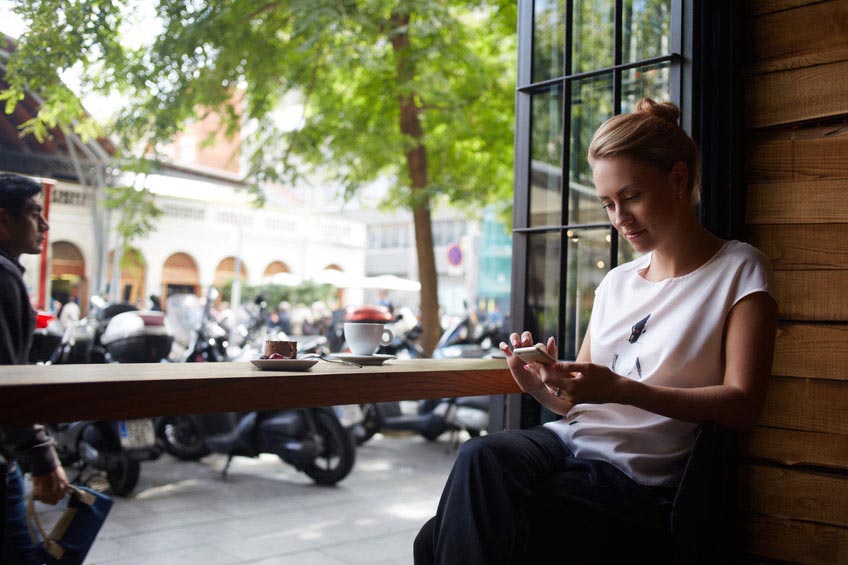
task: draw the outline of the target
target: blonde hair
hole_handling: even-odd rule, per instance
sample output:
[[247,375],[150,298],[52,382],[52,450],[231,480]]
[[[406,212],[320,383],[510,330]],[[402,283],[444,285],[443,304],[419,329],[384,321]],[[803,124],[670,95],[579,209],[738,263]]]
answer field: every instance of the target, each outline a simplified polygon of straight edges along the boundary
[[688,182],[686,187],[690,202],[693,206],[700,201],[700,162],[696,143],[678,124],[680,112],[677,106],[672,103],[659,103],[647,97],[639,101],[635,112],[615,116],[609,119],[598,128],[589,146],[588,159],[591,166],[597,160],[618,156],[626,156],[654,166],[665,172],[670,171],[679,160],[686,164],[689,172]]

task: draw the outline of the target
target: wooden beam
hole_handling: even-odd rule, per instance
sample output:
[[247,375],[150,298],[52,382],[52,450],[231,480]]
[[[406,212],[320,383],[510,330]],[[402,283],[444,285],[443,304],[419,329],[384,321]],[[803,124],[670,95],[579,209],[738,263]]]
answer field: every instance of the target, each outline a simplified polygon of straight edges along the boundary
[[751,64],[746,66],[746,74],[755,74],[841,61],[848,59],[848,3],[842,1],[811,4],[795,9],[781,11],[751,19]]
[[848,527],[848,477],[823,473],[805,472],[770,466],[749,464],[740,468],[740,502],[743,510],[784,519],[807,520],[829,525]]
[[746,128],[755,128],[794,123],[848,115],[848,60],[837,62],[753,76],[746,79]]
[[803,563],[811,565],[831,565],[848,563],[848,529],[840,527],[820,524],[798,520],[791,520],[756,514],[747,514],[742,517],[742,552],[776,560],[782,563]]
[[750,0],[749,5],[750,14],[754,16],[762,15],[779,11],[792,9],[803,6],[822,2],[824,0]]
[[778,328],[772,374],[780,376],[839,380],[848,381],[848,363],[843,363],[843,358],[848,349],[848,325],[824,324],[780,323]]
[[848,422],[845,399],[848,398],[848,382],[786,377],[772,377],[760,421],[761,425],[770,427],[827,433],[848,436]]
[[848,178],[848,168],[844,157],[848,154],[848,125],[840,125],[783,128],[749,132],[746,138],[745,178],[747,183],[767,183],[782,181],[844,179]]
[[848,223],[848,180],[818,180],[807,181],[773,182],[765,184],[755,183],[747,186],[746,224],[801,224],[824,223]]
[[845,296],[845,291],[848,287],[848,270],[811,270],[809,271],[775,271],[775,277],[780,317],[787,320],[806,321],[848,321],[848,301]]
[[740,435],[740,454],[744,457],[766,460],[790,466],[809,466],[848,470],[848,436],[844,435],[797,431],[758,426],[752,432]]
[[766,254],[775,270],[815,270],[848,269],[848,224],[783,224],[781,225],[753,225],[748,227],[747,240]]

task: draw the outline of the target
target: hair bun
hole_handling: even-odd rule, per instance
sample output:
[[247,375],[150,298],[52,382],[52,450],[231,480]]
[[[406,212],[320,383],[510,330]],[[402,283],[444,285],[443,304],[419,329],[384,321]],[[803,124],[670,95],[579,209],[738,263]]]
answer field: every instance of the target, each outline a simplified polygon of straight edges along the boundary
[[663,119],[677,125],[679,120],[680,112],[677,106],[669,102],[657,102],[649,98],[644,98],[637,103],[637,112],[649,114]]

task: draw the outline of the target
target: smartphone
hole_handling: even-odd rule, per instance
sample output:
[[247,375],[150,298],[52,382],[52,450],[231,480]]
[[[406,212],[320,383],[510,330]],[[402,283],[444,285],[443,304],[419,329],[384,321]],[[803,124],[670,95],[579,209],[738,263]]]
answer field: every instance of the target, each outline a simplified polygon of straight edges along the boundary
[[525,362],[538,362],[544,364],[554,364],[556,361],[547,351],[546,347],[542,344],[536,344],[535,346],[516,348],[512,352]]

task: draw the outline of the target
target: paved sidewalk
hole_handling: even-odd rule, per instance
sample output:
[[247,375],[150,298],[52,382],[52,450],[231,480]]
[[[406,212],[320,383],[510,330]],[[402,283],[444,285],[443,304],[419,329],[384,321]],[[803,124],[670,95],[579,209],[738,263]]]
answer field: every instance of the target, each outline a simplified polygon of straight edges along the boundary
[[197,463],[180,462],[165,454],[156,462],[143,462],[140,482],[132,499],[115,498],[115,505],[86,562],[92,564],[125,565],[155,564],[210,565],[238,563],[307,565],[311,564],[336,565],[357,563],[412,564],[412,541],[423,522],[434,514],[440,493],[456,455],[444,434],[439,442],[429,442],[418,436],[383,436],[379,434],[357,450],[357,461],[353,472],[336,487],[317,487],[309,478],[269,455],[261,459],[235,458],[225,482],[219,474],[225,459],[214,454]]

